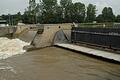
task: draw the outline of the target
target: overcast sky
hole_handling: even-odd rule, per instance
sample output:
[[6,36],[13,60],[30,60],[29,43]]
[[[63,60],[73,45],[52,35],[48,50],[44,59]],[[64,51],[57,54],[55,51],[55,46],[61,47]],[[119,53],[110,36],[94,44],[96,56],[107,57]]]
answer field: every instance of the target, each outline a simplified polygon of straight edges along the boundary
[[[0,15],[3,14],[9,14],[7,13],[13,14],[19,12],[19,11],[23,13],[25,9],[26,8],[27,8],[29,0],[0,0]],[[78,2],[78,1],[86,4],[87,5],[90,3],[95,4],[97,7],[97,11],[98,9],[97,13],[101,13],[102,9],[106,6],[108,7],[108,6],[112,7],[115,14],[120,14],[120,0],[73,0],[73,2]]]

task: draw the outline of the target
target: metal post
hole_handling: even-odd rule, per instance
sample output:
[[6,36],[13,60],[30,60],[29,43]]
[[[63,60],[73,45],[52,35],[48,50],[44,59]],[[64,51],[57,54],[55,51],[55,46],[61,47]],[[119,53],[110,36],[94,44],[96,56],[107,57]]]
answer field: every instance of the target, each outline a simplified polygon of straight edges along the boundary
[[75,43],[76,41],[76,31],[74,29],[75,37]]
[[11,25],[10,14],[8,14],[9,16],[9,25]]

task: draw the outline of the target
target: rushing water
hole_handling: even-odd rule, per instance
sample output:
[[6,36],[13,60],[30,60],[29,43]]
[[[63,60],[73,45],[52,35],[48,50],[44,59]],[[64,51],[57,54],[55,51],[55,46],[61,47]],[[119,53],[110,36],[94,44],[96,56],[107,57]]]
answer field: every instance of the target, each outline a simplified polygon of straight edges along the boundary
[[6,59],[7,58],[15,55],[24,53],[26,51],[22,49],[24,48],[23,47],[27,45],[29,45],[29,44],[25,42],[18,39],[9,39],[5,37],[1,37],[0,40],[0,61],[2,59]]
[[24,53],[26,54],[18,55],[14,56],[5,60],[1,60],[0,63],[0,80],[120,80],[120,66],[119,64],[115,64],[99,60],[80,54],[66,50],[54,47],[49,47],[51,48],[47,48]]

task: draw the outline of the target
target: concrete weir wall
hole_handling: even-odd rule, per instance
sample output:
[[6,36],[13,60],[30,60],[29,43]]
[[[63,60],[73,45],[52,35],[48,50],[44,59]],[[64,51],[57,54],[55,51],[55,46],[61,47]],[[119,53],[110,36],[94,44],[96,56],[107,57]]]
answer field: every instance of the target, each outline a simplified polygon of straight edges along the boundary
[[[1,34],[0,35],[8,34],[12,34],[13,38],[18,38],[26,42],[31,43],[31,45],[26,47],[30,48],[36,48],[34,49],[38,48],[42,48],[45,47],[50,46],[56,41],[60,41],[60,37],[62,41],[64,38],[65,38],[69,39],[67,38],[69,37],[71,32],[70,30],[71,30],[72,23],[65,23],[67,24],[63,23],[65,24],[41,24],[35,25],[37,24],[31,25],[20,25],[12,27],[8,27],[7,29],[7,27],[1,28],[0,29]],[[69,36],[64,37],[66,36],[63,35],[65,34],[69,35]],[[58,37],[55,37],[56,36]]]
[[20,39],[26,42],[31,43],[38,30],[37,26],[35,25],[23,25],[21,26],[17,26],[17,29],[14,35],[15,37]]
[[37,33],[34,38],[31,44],[32,46],[33,44],[34,48],[40,48],[50,46],[53,44],[54,39],[57,32],[61,30],[71,30],[71,25],[73,24],[70,23],[68,24],[44,24],[44,30],[42,34]]
[[6,36],[4,35],[10,34],[16,31],[16,28],[12,26],[8,27],[0,27],[0,36]]
[[17,37],[26,30],[30,30],[30,26],[34,26],[32,25],[19,25],[15,26],[10,26],[0,27],[0,36],[5,36],[6,35],[13,34],[13,37]]

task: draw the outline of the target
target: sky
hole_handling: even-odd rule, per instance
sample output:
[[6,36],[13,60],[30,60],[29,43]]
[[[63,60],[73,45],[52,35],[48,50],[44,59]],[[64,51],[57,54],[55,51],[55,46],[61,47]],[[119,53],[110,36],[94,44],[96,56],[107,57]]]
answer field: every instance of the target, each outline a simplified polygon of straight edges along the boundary
[[[22,14],[28,6],[29,4],[28,5],[29,0],[0,0],[0,15],[5,14],[14,14],[20,11]],[[73,2],[81,2],[85,4],[86,6],[91,3],[96,5],[98,12],[97,10],[97,14],[100,14],[103,8],[106,7],[112,7],[113,9],[114,14],[117,14],[115,15],[120,14],[120,0],[73,0]],[[39,0],[35,0],[37,1]],[[61,0],[57,0],[59,1]]]

